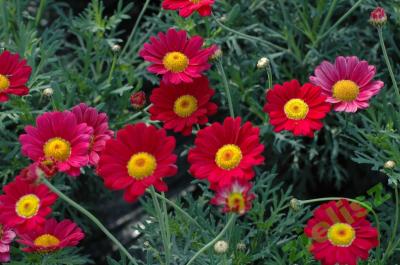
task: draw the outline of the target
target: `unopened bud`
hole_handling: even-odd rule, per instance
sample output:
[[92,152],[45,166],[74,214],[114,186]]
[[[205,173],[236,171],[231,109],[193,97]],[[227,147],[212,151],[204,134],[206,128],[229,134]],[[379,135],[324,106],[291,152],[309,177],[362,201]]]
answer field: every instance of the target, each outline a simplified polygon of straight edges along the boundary
[[218,241],[217,241],[214,246],[214,251],[218,254],[222,254],[226,253],[229,247],[228,243],[226,241],[222,240]]
[[387,21],[387,16],[385,10],[381,7],[377,7],[371,12],[369,22],[373,25],[377,27],[382,27]]
[[121,50],[121,46],[117,44],[114,44],[114,46],[113,44],[111,48],[113,52],[119,52]]
[[386,161],[384,165],[384,168],[387,169],[394,169],[396,167],[396,163],[394,161],[390,160],[388,161]]
[[225,22],[227,21],[227,16],[226,15],[222,15],[220,18],[220,22],[224,23]]
[[266,69],[269,65],[270,62],[268,58],[264,57],[260,59],[259,60],[257,64],[257,68],[260,69]]
[[293,197],[290,201],[290,208],[294,211],[299,211],[301,207],[301,203],[298,199],[294,198]]
[[246,249],[246,245],[243,243],[241,242],[237,244],[236,249],[239,251],[245,251]]
[[143,108],[146,103],[146,96],[144,92],[143,91],[140,91],[133,93],[130,98],[130,100],[131,104],[134,109],[139,109]]
[[49,87],[49,88],[44,89],[43,91],[43,95],[49,97],[51,97],[53,95],[54,91],[53,89]]
[[223,56],[223,53],[221,49],[219,48],[217,48],[214,53],[215,54],[211,55],[210,60],[215,61],[219,59]]

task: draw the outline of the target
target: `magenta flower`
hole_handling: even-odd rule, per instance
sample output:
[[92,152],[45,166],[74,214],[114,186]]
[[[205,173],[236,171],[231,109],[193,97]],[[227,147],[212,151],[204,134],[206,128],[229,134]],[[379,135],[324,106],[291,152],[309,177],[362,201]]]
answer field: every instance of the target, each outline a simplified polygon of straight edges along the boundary
[[384,85],[383,81],[376,81],[372,80],[376,74],[376,70],[375,66],[369,65],[367,61],[363,60],[360,61],[356,56],[346,57],[340,56],[336,58],[334,65],[328,61],[324,61],[315,69],[314,76],[310,76],[310,81],[314,84],[321,87],[323,92],[327,97],[326,101],[333,104],[335,111],[344,112],[355,112],[360,109],[366,109],[369,105],[369,101],[373,96],[377,95]]
[[10,260],[10,245],[16,236],[16,233],[10,229],[0,224],[0,262],[2,263],[9,262]]

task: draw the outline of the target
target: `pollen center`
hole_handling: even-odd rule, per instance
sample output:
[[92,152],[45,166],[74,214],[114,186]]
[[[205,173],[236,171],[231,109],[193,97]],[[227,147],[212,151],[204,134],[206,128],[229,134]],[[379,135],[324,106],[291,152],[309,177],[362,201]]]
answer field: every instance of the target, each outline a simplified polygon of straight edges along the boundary
[[186,118],[190,116],[196,111],[198,107],[198,103],[197,99],[193,96],[189,95],[186,95],[182,96],[177,99],[176,100],[174,104],[174,111],[177,116],[184,118]]
[[215,158],[215,161],[218,166],[222,169],[229,170],[236,168],[239,164],[242,159],[242,155],[241,148],[236,145],[232,144],[228,144],[223,146],[217,151]]
[[243,193],[236,192],[232,192],[234,193],[230,193],[227,199],[227,204],[229,209],[235,211],[239,212],[239,213],[244,211],[245,209],[245,200],[242,194]]
[[309,107],[308,104],[301,99],[297,98],[296,98],[289,100],[284,106],[284,111],[288,119],[297,120],[301,120],[305,119],[309,111]]
[[354,228],[350,225],[346,223],[336,223],[329,228],[327,235],[330,242],[335,246],[343,247],[347,247],[351,245],[354,240],[356,236],[356,234]]
[[34,245],[38,247],[44,247],[46,248],[58,246],[60,244],[60,240],[56,237],[50,234],[43,234],[35,239],[34,241]]
[[15,210],[18,216],[29,219],[36,215],[39,209],[40,205],[40,200],[36,195],[32,194],[28,194],[28,195],[23,196],[17,201],[16,205]]
[[193,4],[197,4],[201,2],[201,0],[190,0]]
[[187,56],[184,54],[180,52],[170,52],[165,55],[163,59],[163,63],[166,69],[174,73],[177,73],[182,72],[186,69],[189,64],[189,60]]
[[141,152],[134,154],[130,159],[127,165],[128,173],[131,177],[137,180],[141,180],[152,175],[157,166],[157,164],[156,160],[154,156],[146,152]]
[[356,99],[360,92],[359,87],[356,83],[350,80],[340,80],[333,85],[333,97],[339,100],[343,101],[350,102]]
[[46,158],[51,158],[57,161],[65,161],[70,157],[71,153],[71,144],[67,141],[61,138],[57,137],[49,139],[44,145],[43,150]]
[[8,88],[9,88],[10,84],[10,82],[8,78],[4,75],[0,74],[0,92],[2,92]]

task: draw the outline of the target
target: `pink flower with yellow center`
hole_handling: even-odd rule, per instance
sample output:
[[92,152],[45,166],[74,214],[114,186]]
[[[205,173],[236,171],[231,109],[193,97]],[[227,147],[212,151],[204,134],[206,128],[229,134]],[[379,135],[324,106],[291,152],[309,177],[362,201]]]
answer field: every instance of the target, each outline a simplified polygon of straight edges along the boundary
[[25,127],[26,134],[21,135],[19,139],[22,146],[22,153],[34,161],[41,161],[44,159],[48,161],[53,161],[59,171],[64,172],[72,176],[76,176],[80,175],[80,168],[88,165],[89,161],[89,148],[93,133],[93,129],[85,123],[78,123],[76,116],[72,113],[68,111],[62,112],[48,112],[39,116],[36,121],[36,127],[30,126]]
[[378,94],[384,85],[383,81],[377,81],[371,80],[375,77],[376,69],[374,66],[369,65],[367,61],[363,60],[359,60],[356,56],[346,57],[340,56],[336,58],[334,65],[327,61],[322,62],[315,70],[314,75],[310,77],[310,81],[314,84],[322,88],[322,93],[327,96],[327,102],[332,103],[335,111],[351,112],[355,112],[360,109],[366,109],[369,105],[369,100],[374,96]]
[[199,78],[204,71],[209,69],[211,66],[208,62],[210,58],[218,47],[214,45],[208,48],[202,48],[203,44],[203,39],[199,36],[194,36],[188,39],[187,32],[182,30],[178,31],[171,28],[166,33],[160,32],[157,37],[150,37],[150,43],[145,43],[143,48],[139,54],[144,60],[148,61],[152,64],[147,68],[149,72],[154,73],[159,75],[163,75],[163,82],[177,84],[181,83],[192,83],[194,78]]
[[16,236],[15,232],[11,229],[5,226],[0,223],[0,263],[5,263],[10,261],[10,245]]

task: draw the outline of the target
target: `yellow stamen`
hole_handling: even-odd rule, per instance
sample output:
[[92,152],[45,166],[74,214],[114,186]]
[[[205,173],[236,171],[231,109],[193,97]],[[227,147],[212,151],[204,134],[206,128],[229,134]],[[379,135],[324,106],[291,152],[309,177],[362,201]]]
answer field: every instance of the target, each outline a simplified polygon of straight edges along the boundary
[[197,4],[201,2],[201,0],[190,0],[192,3]]
[[242,159],[242,155],[241,148],[236,145],[232,144],[228,144],[223,146],[217,151],[215,158],[215,161],[218,166],[222,169],[229,170],[236,168],[239,164]]
[[329,228],[327,235],[329,240],[333,245],[341,247],[347,247],[351,245],[354,240],[356,236],[356,232],[352,226],[346,223],[336,223]]
[[308,104],[301,99],[297,98],[296,98],[289,100],[284,106],[284,111],[288,119],[297,120],[302,120],[306,118],[309,111],[309,107]]
[[50,234],[43,234],[35,239],[34,241],[34,245],[38,247],[45,247],[43,248],[55,247],[59,245],[60,244],[60,240],[56,237]]
[[347,102],[350,102],[356,99],[359,94],[360,90],[358,85],[354,82],[350,80],[341,80],[337,82],[336,82],[333,87],[333,97],[339,100]]
[[130,159],[127,165],[128,173],[130,176],[137,180],[141,180],[152,175],[154,172],[157,166],[156,158],[152,155],[146,152],[141,152],[134,154]]
[[2,92],[6,90],[8,87],[9,89],[10,83],[10,82],[8,78],[7,77],[7,76],[0,74],[0,92]]
[[174,110],[175,114],[179,116],[179,117],[186,118],[190,116],[196,111],[198,107],[198,103],[197,99],[193,96],[189,95],[185,95],[180,97],[175,101],[174,106]]
[[46,158],[51,158],[57,161],[65,161],[70,157],[71,153],[71,144],[67,141],[61,138],[57,137],[48,140],[45,144],[43,148],[43,152],[44,152]]
[[36,195],[32,194],[28,194],[28,195],[23,196],[17,201],[16,205],[15,210],[18,216],[29,219],[36,215],[40,207],[40,200]]
[[180,52],[169,52],[164,56],[163,61],[164,67],[168,70],[174,73],[178,73],[182,72],[186,69],[189,64],[189,60],[187,56],[184,54]]
[[238,211],[239,213],[244,211],[245,209],[245,201],[243,196],[242,193],[236,192],[232,192],[234,193],[230,193],[227,199],[227,204],[229,209]]

